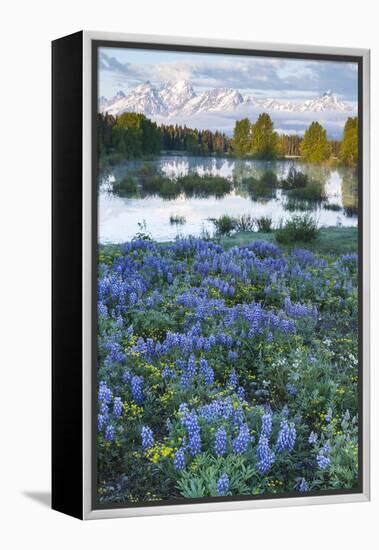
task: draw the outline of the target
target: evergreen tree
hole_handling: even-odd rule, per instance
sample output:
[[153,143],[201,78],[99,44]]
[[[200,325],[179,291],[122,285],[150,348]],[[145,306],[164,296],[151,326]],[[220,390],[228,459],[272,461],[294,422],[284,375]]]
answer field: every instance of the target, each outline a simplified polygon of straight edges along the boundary
[[141,118],[142,142],[142,147],[144,154],[159,154],[161,150],[162,146],[162,132],[158,127],[156,123],[145,117]]
[[236,121],[233,134],[233,147],[234,151],[237,156],[241,157],[251,152],[251,124],[248,118],[244,118],[244,119]]
[[265,159],[273,159],[277,157],[279,153],[279,141],[277,133],[274,130],[274,126],[270,116],[266,113],[259,114],[259,116],[255,124],[252,125],[251,134],[251,151],[256,158]]
[[355,165],[358,160],[358,117],[349,117],[346,122],[344,128],[343,137],[340,149],[340,153],[339,158],[343,164],[351,165]]
[[327,134],[325,129],[317,122],[312,122],[306,131],[300,147],[301,157],[308,162],[320,163],[328,159],[331,153],[331,147],[327,140]]

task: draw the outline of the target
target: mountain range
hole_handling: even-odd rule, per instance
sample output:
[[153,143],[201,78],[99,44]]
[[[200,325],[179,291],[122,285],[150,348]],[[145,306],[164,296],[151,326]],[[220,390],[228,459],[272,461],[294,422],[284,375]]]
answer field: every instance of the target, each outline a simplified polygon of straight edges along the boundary
[[155,86],[149,81],[138,85],[127,94],[120,90],[115,96],[109,99],[100,96],[98,108],[100,112],[118,115],[128,111],[139,112],[151,117],[165,117],[169,118],[181,116],[191,117],[200,113],[230,113],[241,107],[247,108],[293,113],[320,112],[330,111],[339,112],[347,112],[355,110],[351,104],[343,101],[332,91],[328,90],[318,97],[302,101],[285,101],[273,98],[260,98],[250,95],[243,95],[237,90],[230,88],[216,88],[196,93],[190,82],[184,80],[171,83],[167,83],[160,86]]

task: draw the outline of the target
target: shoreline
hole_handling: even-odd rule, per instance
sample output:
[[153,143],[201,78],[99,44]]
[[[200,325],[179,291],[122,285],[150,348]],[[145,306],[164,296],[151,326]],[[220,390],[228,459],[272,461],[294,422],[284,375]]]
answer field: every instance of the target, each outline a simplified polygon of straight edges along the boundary
[[[269,232],[249,232],[251,231],[240,232],[227,236],[211,239],[211,241],[221,244],[226,250],[235,246],[244,246],[250,243],[258,240],[262,240],[274,243],[284,250],[290,250],[294,248],[304,248],[321,253],[337,253],[341,254],[351,252],[357,252],[358,248],[358,227],[345,227],[332,226],[328,227],[322,227],[318,236],[315,240],[310,242],[298,241],[290,245],[281,244],[276,242],[275,236],[276,230]],[[113,256],[121,253],[121,247],[129,240],[121,243],[98,243],[98,247],[99,255]],[[166,245],[174,241],[158,242],[159,245]]]

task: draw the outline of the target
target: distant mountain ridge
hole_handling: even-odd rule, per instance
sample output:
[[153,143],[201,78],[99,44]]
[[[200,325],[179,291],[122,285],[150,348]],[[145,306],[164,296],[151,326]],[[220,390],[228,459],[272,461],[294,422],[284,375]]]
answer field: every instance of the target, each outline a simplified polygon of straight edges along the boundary
[[113,98],[99,97],[99,112],[111,114],[115,116],[130,111],[142,113],[148,116],[161,116],[169,118],[177,116],[193,116],[199,113],[210,113],[214,112],[225,113],[233,112],[241,106],[263,109],[269,111],[277,111],[293,113],[334,111],[341,112],[347,112],[355,110],[351,105],[343,101],[331,90],[326,91],[319,97],[303,101],[284,101],[273,98],[267,98],[263,99],[248,95],[244,96],[237,90],[230,88],[216,88],[202,92],[196,93],[190,82],[186,80],[182,80],[172,83],[166,83],[159,87],[148,81],[137,86],[127,94],[120,90]]

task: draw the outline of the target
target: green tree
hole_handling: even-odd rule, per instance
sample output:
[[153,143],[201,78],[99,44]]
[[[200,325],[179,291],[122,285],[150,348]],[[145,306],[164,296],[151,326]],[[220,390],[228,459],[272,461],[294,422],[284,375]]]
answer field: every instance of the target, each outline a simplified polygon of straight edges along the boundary
[[157,124],[144,116],[141,120],[142,140],[142,149],[144,154],[159,154],[161,150],[162,146],[162,131],[158,128]]
[[355,165],[358,160],[358,117],[349,117],[346,122],[344,128],[343,137],[340,150],[339,158],[343,164],[351,165]]
[[184,139],[185,150],[189,152],[191,154],[196,154],[201,152],[201,147],[198,141],[198,138],[195,132],[190,132],[192,133],[187,133]]
[[251,152],[251,124],[248,118],[244,118],[244,119],[236,121],[233,134],[233,145],[234,151],[237,156],[241,157]]
[[270,116],[266,113],[261,113],[256,122],[252,125],[251,136],[251,151],[256,158],[265,159],[273,159],[277,157],[279,152],[279,139],[277,134],[274,130],[274,126]]
[[305,132],[304,137],[301,143],[300,148],[301,157],[308,162],[320,163],[328,159],[331,153],[331,148],[329,143],[328,143],[326,130],[317,122],[312,122]]

